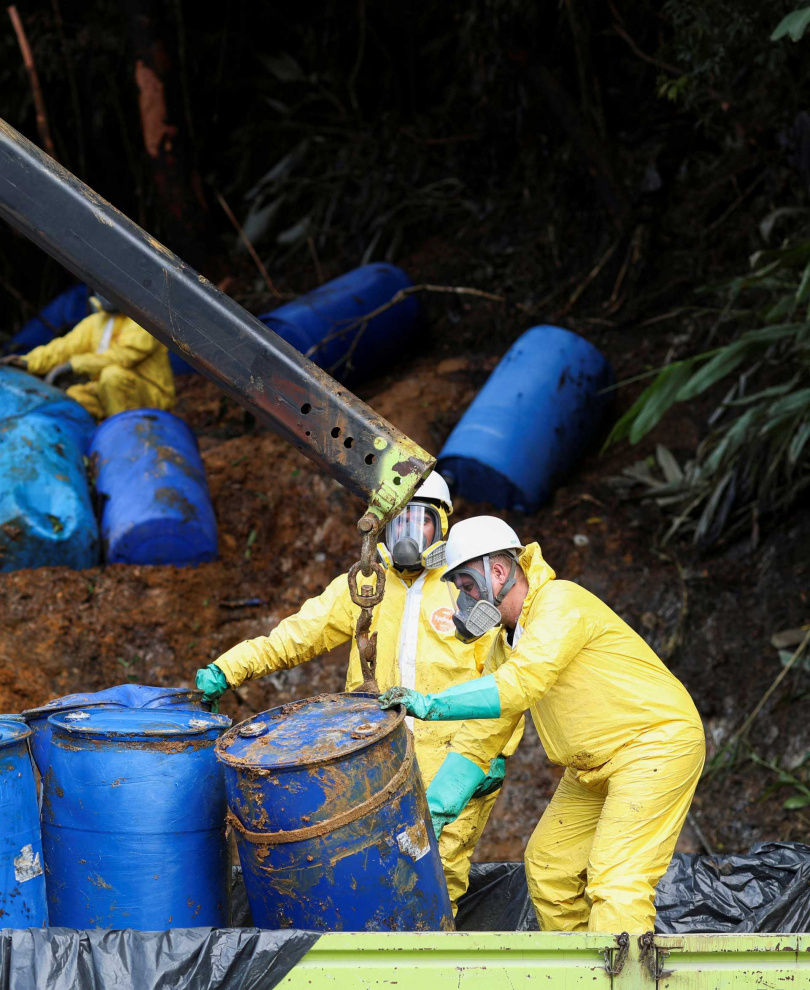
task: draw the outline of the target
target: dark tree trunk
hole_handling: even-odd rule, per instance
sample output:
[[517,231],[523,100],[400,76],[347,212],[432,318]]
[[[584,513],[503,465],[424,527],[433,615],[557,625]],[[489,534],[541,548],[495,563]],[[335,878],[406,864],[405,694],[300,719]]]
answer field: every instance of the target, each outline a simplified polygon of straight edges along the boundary
[[181,112],[181,83],[172,58],[173,47],[168,40],[169,31],[161,12],[166,8],[152,0],[124,0],[131,41],[144,147],[149,159],[159,217],[155,226],[169,247],[194,267],[204,268],[208,245],[212,239],[212,226],[199,174],[193,166],[186,127]]

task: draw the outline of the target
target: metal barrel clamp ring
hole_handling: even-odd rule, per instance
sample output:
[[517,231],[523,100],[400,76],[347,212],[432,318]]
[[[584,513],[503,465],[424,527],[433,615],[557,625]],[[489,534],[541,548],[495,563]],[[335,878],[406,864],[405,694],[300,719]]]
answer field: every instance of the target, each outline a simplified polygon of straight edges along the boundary
[[[382,601],[385,589],[385,568],[375,559],[377,527],[372,515],[368,513],[358,521],[358,530],[362,533],[361,559],[351,566],[348,572],[349,591],[352,602],[360,608],[355,634],[363,677],[363,684],[360,690],[367,693],[380,693],[375,677],[376,659],[376,633],[369,635],[374,607]],[[357,574],[361,572],[364,578],[376,577],[376,587],[368,583],[363,583],[358,591]]]

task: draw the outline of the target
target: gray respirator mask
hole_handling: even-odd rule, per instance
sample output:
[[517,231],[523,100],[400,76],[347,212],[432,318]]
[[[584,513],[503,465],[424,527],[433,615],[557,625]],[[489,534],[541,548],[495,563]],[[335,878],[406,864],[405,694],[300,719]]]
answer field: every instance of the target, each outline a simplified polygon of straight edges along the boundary
[[[456,638],[468,644],[478,639],[503,621],[498,607],[516,582],[517,561],[512,557],[510,571],[503,586],[497,595],[493,593],[489,554],[482,557],[483,573],[472,567],[466,566],[455,568],[451,575],[445,575],[443,579],[449,582],[451,599],[455,590],[453,621],[456,631]],[[455,586],[455,578],[464,576],[471,579],[476,589],[476,595]]]

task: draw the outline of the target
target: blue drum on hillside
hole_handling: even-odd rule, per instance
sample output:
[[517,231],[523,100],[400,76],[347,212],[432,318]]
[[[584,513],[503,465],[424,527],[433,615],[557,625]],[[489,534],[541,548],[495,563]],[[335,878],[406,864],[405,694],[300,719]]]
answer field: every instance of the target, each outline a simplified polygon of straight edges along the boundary
[[391,370],[390,358],[396,357],[397,365],[406,351],[411,349],[421,325],[421,308],[414,295],[405,297],[367,321],[365,317],[389,303],[398,292],[413,285],[406,273],[395,265],[377,262],[359,267],[268,313],[260,315],[258,319],[315,363],[342,382],[353,382]]
[[203,710],[202,692],[190,689],[131,684],[123,684],[96,692],[71,694],[53,700],[39,707],[26,710],[21,716],[33,731],[30,742],[33,757],[40,775],[44,777],[49,764],[52,727],[49,722],[51,715],[82,709],[99,708],[169,708],[174,707],[186,710]]
[[413,752],[413,736],[407,731],[402,712],[381,711],[374,695],[340,694],[319,696],[270,710],[230,729],[217,744],[217,754],[224,767],[229,810],[254,923],[265,928],[298,928],[325,931],[404,931],[453,930],[452,913],[423,787]]
[[50,923],[73,928],[128,928],[155,931],[178,927],[221,926],[227,924],[227,851],[225,837],[225,799],[221,768],[214,755],[215,740],[231,723],[224,715],[170,709],[80,709],[50,717],[53,731],[49,771],[44,778],[42,829]]
[[55,336],[70,330],[90,313],[89,297],[90,293],[88,287],[83,284],[77,284],[64,291],[53,299],[34,317],[26,322],[19,332],[12,337],[5,349],[9,353],[24,354],[36,347],[47,343]]
[[99,426],[92,440],[90,457],[100,509],[100,525],[103,555],[107,563],[195,565],[217,558],[217,529],[204,468],[194,434],[183,421],[165,411],[143,409],[123,412],[111,417]]
[[27,741],[31,731],[23,723],[13,718],[1,717],[0,722],[0,928],[45,927],[48,923],[45,882],[35,781]]
[[500,508],[529,511],[546,501],[576,463],[607,429],[612,394],[603,391],[615,381],[609,362],[593,345],[573,332],[554,326],[536,326],[524,333],[505,355],[460,420],[440,452],[437,467],[454,491],[474,501],[486,501]]
[[79,569],[95,566],[99,558],[99,538],[83,461],[83,452],[75,430],[75,423],[63,422],[40,409],[0,421],[0,572],[45,566],[62,566]]

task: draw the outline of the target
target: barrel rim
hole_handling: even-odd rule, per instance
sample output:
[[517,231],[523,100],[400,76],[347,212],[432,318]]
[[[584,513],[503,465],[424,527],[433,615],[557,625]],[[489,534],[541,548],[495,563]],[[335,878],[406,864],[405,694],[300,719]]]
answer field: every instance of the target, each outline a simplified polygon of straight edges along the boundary
[[24,722],[13,717],[0,715],[0,728],[7,728],[14,731],[5,739],[0,733],[0,748],[18,744],[30,738],[32,734],[31,728]]
[[64,706],[59,704],[61,699],[54,700],[38,707],[25,710],[21,714],[26,721],[52,715],[67,713],[80,709],[105,707],[110,708],[124,708],[129,707],[118,702],[104,701],[72,702]]
[[[169,739],[176,740],[207,735],[211,732],[228,730],[232,725],[232,719],[223,714],[174,708],[129,708],[125,706],[114,706],[141,717],[146,716],[147,720],[154,716],[164,720],[162,729],[153,729],[101,728],[81,722],[64,722],[65,716],[74,716],[82,707],[69,711],[58,711],[47,719],[54,732],[84,739],[102,739],[129,740],[146,739],[150,740]],[[182,714],[188,716],[189,722],[186,726],[177,725],[176,730],[165,728],[165,719]],[[208,723],[195,726],[190,723],[196,721]]]
[[[242,758],[236,758],[225,752],[225,747],[236,734],[240,727],[261,715],[265,715],[285,707],[281,705],[260,713],[233,725],[216,740],[215,751],[218,760],[231,769],[247,771],[259,775],[268,775],[286,772],[299,772],[304,768],[323,766],[339,762],[378,743],[389,736],[401,725],[405,718],[405,709],[400,705],[397,710],[390,710],[395,717],[388,727],[375,736],[357,741],[356,745],[343,750],[338,754],[287,764],[264,764],[252,763]],[[325,692],[299,701],[313,702],[328,698],[343,697],[378,699],[378,694],[362,692]]]

